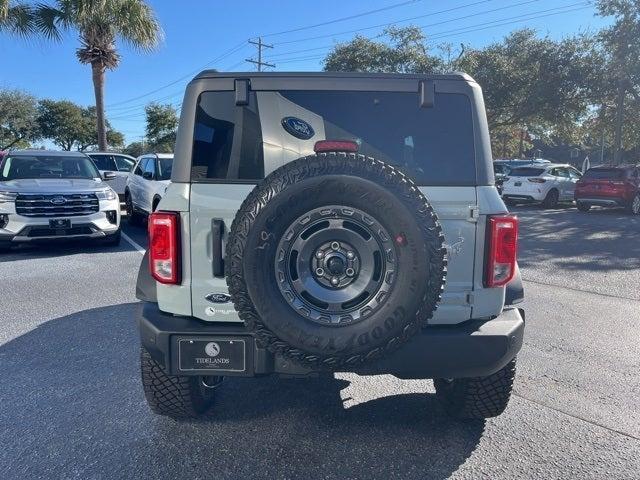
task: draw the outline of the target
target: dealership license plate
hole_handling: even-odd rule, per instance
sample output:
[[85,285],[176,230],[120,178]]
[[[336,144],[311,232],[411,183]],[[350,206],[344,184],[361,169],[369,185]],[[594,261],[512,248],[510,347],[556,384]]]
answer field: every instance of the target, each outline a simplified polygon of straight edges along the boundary
[[242,372],[246,370],[246,344],[245,340],[221,340],[216,338],[204,339],[200,338],[196,339],[180,338],[178,342],[179,370],[184,371],[217,371]]
[[52,229],[58,230],[63,229],[67,229],[71,228],[71,220],[69,219],[53,219],[49,220],[49,227]]
[[522,185],[522,183],[520,182],[515,182],[515,186],[519,186],[518,187]]

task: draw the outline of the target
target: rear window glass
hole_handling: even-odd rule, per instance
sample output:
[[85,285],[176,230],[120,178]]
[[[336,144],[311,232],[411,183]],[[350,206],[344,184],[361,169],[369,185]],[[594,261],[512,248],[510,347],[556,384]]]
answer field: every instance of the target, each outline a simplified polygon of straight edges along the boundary
[[625,175],[625,171],[621,169],[615,169],[613,168],[609,169],[600,168],[596,169],[591,169],[586,172],[582,178],[585,179],[614,179],[616,180],[623,179]]
[[510,172],[510,176],[529,177],[533,177],[541,175],[545,170],[541,168],[521,167],[519,168],[515,168]]
[[392,92],[314,91],[281,91],[277,92],[251,92],[249,106],[235,106],[235,92],[206,92],[201,95],[197,106],[192,165],[192,179],[243,180],[258,180],[285,163],[313,153],[314,143],[320,140],[354,140],[359,146],[359,152],[397,166],[423,185],[476,185],[476,175],[471,102],[465,95],[437,93],[433,108],[420,108],[417,93]]
[[159,158],[158,161],[158,180],[171,180],[172,167],[173,163],[173,158]]

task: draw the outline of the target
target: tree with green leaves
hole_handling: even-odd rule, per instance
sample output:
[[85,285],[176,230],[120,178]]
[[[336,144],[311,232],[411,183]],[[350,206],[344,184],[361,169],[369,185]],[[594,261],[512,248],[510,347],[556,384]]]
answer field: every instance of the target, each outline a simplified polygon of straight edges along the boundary
[[532,29],[516,30],[500,41],[479,49],[464,46],[456,52],[446,44],[432,54],[428,46],[428,39],[418,27],[386,30],[381,37],[389,40],[374,40],[357,37],[350,42],[337,45],[325,59],[325,69],[331,71],[399,72],[408,73],[442,73],[453,70],[460,70],[470,74],[483,87],[488,118],[496,151],[506,156],[521,156],[530,144],[527,139],[529,135],[559,138],[575,127],[588,110],[595,83],[591,81],[599,71],[599,57],[592,38],[584,35],[556,41],[548,37],[538,37]]
[[34,21],[38,31],[49,39],[60,40],[63,31],[71,30],[79,33],[80,47],[75,52],[80,63],[91,65],[96,105],[97,142],[100,150],[107,149],[107,131],[104,108],[104,94],[105,72],[116,68],[120,62],[120,55],[116,47],[116,42],[121,41],[138,50],[149,51],[158,45],[162,37],[162,30],[151,7],[144,0],[57,0],[51,4],[38,4],[34,11]]
[[133,157],[139,157],[145,153],[144,143],[136,141],[131,143],[127,144],[122,151],[125,154],[129,155]]
[[377,41],[361,36],[357,36],[349,42],[339,44],[329,53],[324,62],[326,71],[356,72],[416,73],[432,73],[441,69],[442,59],[429,55],[423,32],[418,27],[411,27],[401,28],[393,27],[383,31],[381,37],[388,37],[388,42]]
[[[75,149],[82,151],[95,146],[97,142],[96,127],[96,112],[95,107],[84,108],[70,101],[40,100],[38,107],[38,123],[42,136],[50,140],[57,146],[66,151]],[[124,142],[124,136],[119,132],[113,131],[107,121],[107,133],[108,145],[114,148],[120,148]]]
[[13,2],[9,0],[0,0],[0,32],[4,31],[17,36],[27,37],[34,32],[33,11],[32,7],[22,2]]
[[613,110],[613,135],[614,163],[620,163],[623,155],[624,126],[629,104],[633,104],[634,119],[640,107],[640,0],[598,0],[597,5],[600,16],[613,16],[613,24],[601,31],[599,36],[603,44],[606,55],[606,66],[603,70],[602,106],[603,110],[601,117],[605,118]]
[[37,119],[38,114],[37,107],[37,100],[31,95],[18,90],[0,90],[0,150],[12,148],[27,147],[31,141],[36,140],[39,136],[39,131]]
[[172,153],[174,148],[176,138],[176,134],[179,121],[176,109],[171,104],[163,105],[155,103],[151,103],[145,107],[146,117],[146,134],[149,144],[149,149],[157,153]]

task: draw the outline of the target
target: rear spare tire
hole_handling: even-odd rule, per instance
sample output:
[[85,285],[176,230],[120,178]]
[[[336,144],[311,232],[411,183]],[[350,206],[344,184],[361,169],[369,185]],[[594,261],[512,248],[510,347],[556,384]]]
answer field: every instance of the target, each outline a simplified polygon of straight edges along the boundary
[[441,297],[446,271],[442,229],[430,204],[408,177],[392,166],[362,155],[339,153],[323,153],[296,160],[276,170],[254,189],[242,205],[232,225],[226,252],[226,278],[234,305],[248,328],[254,332],[259,343],[273,352],[315,368],[338,369],[376,359],[407,341],[434,312]]

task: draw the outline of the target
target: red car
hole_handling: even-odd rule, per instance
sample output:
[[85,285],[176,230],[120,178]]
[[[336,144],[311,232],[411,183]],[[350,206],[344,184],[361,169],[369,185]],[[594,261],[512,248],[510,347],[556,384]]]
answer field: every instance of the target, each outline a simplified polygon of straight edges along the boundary
[[574,197],[578,210],[587,212],[594,205],[609,207],[625,207],[631,214],[640,215],[640,166],[623,166],[600,166],[589,169],[576,184]]

